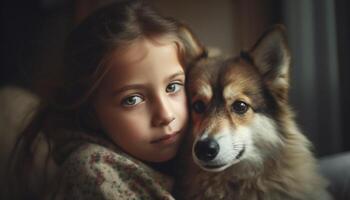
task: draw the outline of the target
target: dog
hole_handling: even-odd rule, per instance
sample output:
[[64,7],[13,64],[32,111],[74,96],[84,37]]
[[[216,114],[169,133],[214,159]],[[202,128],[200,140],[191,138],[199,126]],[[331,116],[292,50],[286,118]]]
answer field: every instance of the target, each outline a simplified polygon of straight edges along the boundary
[[312,146],[310,142],[301,132],[295,122],[293,112],[288,103],[289,77],[291,58],[284,26],[280,25],[275,25],[264,33],[252,48],[235,57],[210,57],[202,56],[188,69],[186,86],[191,110],[191,123],[190,132],[180,153],[180,163],[178,180],[175,193],[177,199],[203,200],[208,199],[219,200],[223,199],[248,200],[311,200],[331,199],[326,190],[326,181],[319,175],[315,158],[310,150]]

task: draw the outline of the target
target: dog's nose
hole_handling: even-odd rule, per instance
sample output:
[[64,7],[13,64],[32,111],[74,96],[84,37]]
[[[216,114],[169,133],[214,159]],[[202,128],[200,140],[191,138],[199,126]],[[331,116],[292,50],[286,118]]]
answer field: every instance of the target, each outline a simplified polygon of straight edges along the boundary
[[218,143],[212,138],[206,138],[206,139],[198,141],[195,145],[194,150],[196,155],[198,159],[205,162],[213,160],[217,155],[219,152],[220,148]]

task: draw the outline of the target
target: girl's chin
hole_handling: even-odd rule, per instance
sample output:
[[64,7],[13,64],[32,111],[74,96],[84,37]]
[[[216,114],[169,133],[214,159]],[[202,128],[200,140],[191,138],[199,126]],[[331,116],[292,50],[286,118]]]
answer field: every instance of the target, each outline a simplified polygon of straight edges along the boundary
[[152,157],[146,160],[146,162],[159,163],[166,162],[174,158],[176,154],[177,150],[177,149],[171,152],[167,152],[164,154]]

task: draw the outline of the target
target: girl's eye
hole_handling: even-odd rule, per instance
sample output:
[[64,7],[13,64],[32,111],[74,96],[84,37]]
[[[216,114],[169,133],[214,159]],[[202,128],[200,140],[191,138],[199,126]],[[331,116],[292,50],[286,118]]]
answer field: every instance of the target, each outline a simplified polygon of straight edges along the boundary
[[142,102],[143,101],[145,100],[142,97],[138,96],[134,95],[136,96],[131,96],[127,97],[122,100],[122,105],[125,106],[133,106],[138,104]]
[[232,111],[238,114],[243,114],[247,112],[249,107],[248,104],[244,103],[246,102],[240,101],[235,101],[232,105]]
[[166,91],[166,92],[170,93],[174,93],[180,90],[183,85],[179,83],[171,83],[167,86]]

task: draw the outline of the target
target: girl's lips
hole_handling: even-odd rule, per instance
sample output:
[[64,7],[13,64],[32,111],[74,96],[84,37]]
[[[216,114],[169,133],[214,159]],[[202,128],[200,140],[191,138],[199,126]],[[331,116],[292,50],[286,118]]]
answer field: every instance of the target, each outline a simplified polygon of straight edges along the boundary
[[172,134],[169,134],[159,138],[152,141],[151,140],[151,144],[170,144],[176,142],[178,137],[179,136],[181,131],[179,131]]

